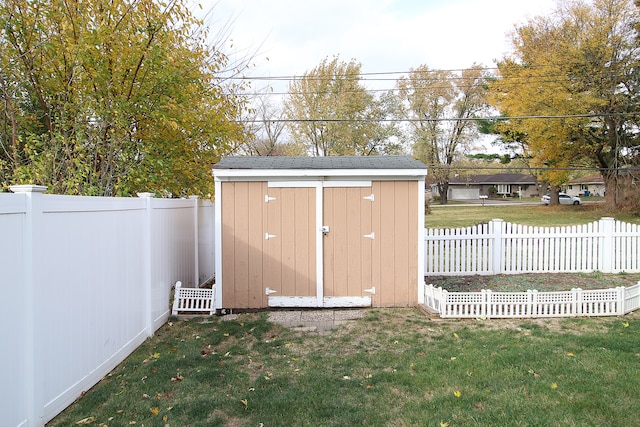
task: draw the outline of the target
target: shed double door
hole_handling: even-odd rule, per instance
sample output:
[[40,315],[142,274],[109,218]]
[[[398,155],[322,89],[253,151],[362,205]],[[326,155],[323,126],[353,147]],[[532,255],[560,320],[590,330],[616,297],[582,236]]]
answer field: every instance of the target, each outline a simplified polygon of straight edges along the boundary
[[269,188],[266,196],[267,210],[265,237],[265,278],[269,306],[288,307],[340,307],[371,306],[372,296],[375,292],[372,275],[372,253],[374,249],[375,237],[372,220],[372,204],[374,200],[370,187],[330,187],[316,186],[307,188]]

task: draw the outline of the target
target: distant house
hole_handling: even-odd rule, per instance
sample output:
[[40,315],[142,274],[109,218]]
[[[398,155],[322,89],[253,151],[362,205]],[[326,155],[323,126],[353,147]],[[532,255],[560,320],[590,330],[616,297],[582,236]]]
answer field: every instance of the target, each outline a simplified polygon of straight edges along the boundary
[[532,175],[509,173],[502,173],[498,174],[455,176],[449,180],[448,200],[464,200],[477,199],[481,196],[507,198],[528,198],[538,196],[540,192],[536,177]]
[[571,180],[567,184],[563,186],[563,191],[572,196],[605,196],[605,185],[601,174],[597,173]]

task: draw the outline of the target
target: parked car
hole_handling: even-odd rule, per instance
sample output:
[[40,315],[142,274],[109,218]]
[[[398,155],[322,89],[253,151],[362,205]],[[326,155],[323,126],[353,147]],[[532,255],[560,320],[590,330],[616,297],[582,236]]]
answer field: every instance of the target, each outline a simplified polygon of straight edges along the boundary
[[[571,196],[565,193],[559,193],[559,200],[560,204],[567,205],[580,205],[581,203],[581,197]],[[549,194],[545,194],[541,199],[542,203],[546,204],[547,206],[550,202],[550,196]]]

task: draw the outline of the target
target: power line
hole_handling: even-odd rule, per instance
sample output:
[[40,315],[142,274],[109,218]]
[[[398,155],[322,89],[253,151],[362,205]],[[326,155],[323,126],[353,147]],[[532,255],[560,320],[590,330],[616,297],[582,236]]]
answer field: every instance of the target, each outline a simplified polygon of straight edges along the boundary
[[[471,68],[443,69],[411,69],[404,71],[390,71],[370,72],[350,73],[335,75],[333,76],[355,78],[353,77],[374,76],[401,75],[420,74],[422,75],[435,74],[462,73],[470,71],[482,71],[487,72],[500,70],[500,67],[475,67]],[[235,80],[296,80],[309,79],[314,80],[331,79],[331,77],[316,76],[306,74],[300,75],[285,75],[267,76],[263,75],[255,76],[235,76],[228,78]],[[563,67],[575,65],[584,65],[580,63],[564,63],[560,64],[542,64],[528,65],[526,69],[531,70],[539,69]],[[377,79],[368,79],[374,81]],[[381,79],[385,81],[390,79]]]
[[533,115],[511,116],[462,117],[448,118],[402,118],[368,119],[364,118],[358,119],[327,119],[323,118],[311,119],[255,119],[235,120],[236,123],[333,123],[367,123],[390,122],[438,122],[461,121],[500,121],[517,120],[540,119],[561,119],[584,118],[620,117],[639,116],[640,112],[629,112],[625,113],[597,113],[566,115]]
[[[452,84],[472,80],[483,80],[489,84],[496,84],[500,90],[513,90],[524,87],[536,86],[540,88],[547,87],[554,89],[553,85],[570,84],[574,81],[570,75],[556,72],[547,74],[535,74],[512,76],[489,75],[479,76],[447,76],[443,78],[435,78],[426,86],[419,76],[415,79],[407,78],[392,79],[388,78],[373,79],[369,78],[357,79],[359,86],[352,88],[339,90],[339,93],[345,94],[354,93],[362,93],[399,92],[403,91],[416,92],[448,88]],[[259,77],[255,78],[243,77],[229,78],[229,80],[237,79],[245,81],[260,81],[289,82],[290,86],[304,81],[321,82],[329,82],[337,78],[345,78],[345,76],[308,76],[301,78],[285,76],[277,77]],[[263,87],[262,92],[246,93],[234,93],[229,95],[248,97],[255,96],[274,95],[278,96],[291,95],[317,94],[321,92],[295,90],[281,91],[268,90],[271,86]],[[397,86],[386,88],[367,88],[360,83],[391,82],[408,82],[409,84],[406,88]],[[624,75],[623,71],[605,70],[597,75],[600,79],[605,78],[612,81],[619,81]],[[356,81],[356,79],[349,76],[349,80]],[[330,94],[334,92],[330,90],[324,94]],[[377,75],[383,73],[368,73]]]
[[516,166],[508,164],[501,166],[487,166],[483,165],[465,166],[443,165],[426,165],[428,169],[448,169],[454,171],[461,170],[467,170],[471,171],[478,170],[498,170],[503,171],[506,169],[512,169],[542,171],[596,171],[600,172],[605,171],[617,171],[636,172],[640,171],[640,167],[612,168],[590,167],[533,167],[524,165],[520,166]]

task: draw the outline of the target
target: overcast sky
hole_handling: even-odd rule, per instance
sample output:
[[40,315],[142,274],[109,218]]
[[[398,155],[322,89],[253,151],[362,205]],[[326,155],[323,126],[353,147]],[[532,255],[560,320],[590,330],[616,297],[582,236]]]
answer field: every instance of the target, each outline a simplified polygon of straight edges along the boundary
[[[509,48],[507,35],[514,27],[537,15],[547,15],[555,8],[556,0],[294,0],[218,0],[214,6],[203,1],[204,11],[213,8],[212,32],[226,25],[229,39],[223,51],[240,56],[254,55],[254,66],[248,75],[274,77],[300,75],[318,65],[323,58],[337,55],[345,62],[353,58],[362,64],[362,71],[366,73],[404,72],[423,64],[433,69],[462,69],[477,63],[491,67]],[[276,89],[286,89],[286,85],[276,85]],[[393,82],[388,82],[388,88],[393,87]]]

